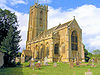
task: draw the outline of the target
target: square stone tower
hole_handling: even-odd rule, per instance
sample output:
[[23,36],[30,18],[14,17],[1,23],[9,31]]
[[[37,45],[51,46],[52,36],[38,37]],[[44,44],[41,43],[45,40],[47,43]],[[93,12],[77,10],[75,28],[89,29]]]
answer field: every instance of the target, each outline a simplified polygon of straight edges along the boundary
[[47,15],[48,9],[48,5],[41,5],[37,3],[34,4],[34,5],[30,7],[29,21],[28,29],[27,38],[27,42],[30,41],[37,36],[42,32],[43,32],[47,30]]

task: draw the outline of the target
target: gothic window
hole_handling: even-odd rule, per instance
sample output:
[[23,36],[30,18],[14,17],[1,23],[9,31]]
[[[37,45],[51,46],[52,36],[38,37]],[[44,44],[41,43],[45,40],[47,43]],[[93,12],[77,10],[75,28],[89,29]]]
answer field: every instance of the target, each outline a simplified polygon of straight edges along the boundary
[[37,53],[37,59],[39,59],[39,50]]
[[43,14],[43,11],[41,9],[40,13]]
[[54,50],[54,54],[59,54],[59,44],[55,44]]
[[40,14],[40,21],[42,21],[43,15],[43,11],[41,9]]
[[75,31],[73,31],[71,35],[71,46],[72,50],[76,50],[77,52],[78,48],[78,44],[77,37],[77,32]]
[[40,26],[43,27],[42,23],[43,21],[43,11],[41,9],[40,14]]
[[47,46],[46,51],[47,51],[46,56],[49,56],[49,48]]

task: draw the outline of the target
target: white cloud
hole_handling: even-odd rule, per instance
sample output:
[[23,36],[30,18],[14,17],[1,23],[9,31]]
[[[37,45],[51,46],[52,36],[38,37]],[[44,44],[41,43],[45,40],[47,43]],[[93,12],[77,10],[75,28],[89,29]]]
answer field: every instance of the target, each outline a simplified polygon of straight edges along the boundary
[[[58,25],[60,23],[64,23],[68,21],[69,20],[73,19],[73,16],[76,16],[76,19],[79,25],[82,29],[83,33],[83,40],[84,44],[88,45],[86,46],[87,48],[100,49],[100,28],[99,30],[100,26],[100,14],[99,16],[100,12],[100,8],[98,8],[93,5],[84,5],[75,9],[69,9],[66,11],[62,10],[61,8],[57,9],[55,9],[49,6],[48,19],[48,28],[52,28],[54,26]],[[27,14],[18,12],[13,9],[10,8],[6,6],[6,0],[0,0],[0,8],[7,9],[13,12],[15,12],[18,17],[19,24],[20,24],[19,28],[21,31],[22,38],[22,42],[20,42],[21,47],[22,48],[20,49],[25,48],[26,41],[27,37],[28,21],[28,17],[29,15]]]
[[93,48],[97,49],[96,48],[100,49],[100,41],[99,37],[100,33],[100,28],[99,30],[100,26],[100,20],[99,22],[100,18],[100,14],[99,16],[100,12],[100,8],[97,8],[93,5],[84,5],[75,9],[70,9],[67,11],[61,10],[61,8],[57,9],[55,9],[51,7],[49,7],[49,16],[48,21],[49,19],[48,28],[50,28],[59,24],[60,23],[62,23],[67,22],[67,21],[72,19],[74,15],[75,17],[76,15],[76,19],[79,25],[82,29],[83,33],[83,43],[87,45],[86,47],[88,48],[95,49]]
[[89,41],[90,42],[90,46],[94,46],[99,48],[100,46],[100,35],[95,36],[94,38],[90,38]]
[[27,36],[27,35],[28,26],[29,14],[19,13],[21,12],[15,12],[16,16],[17,15],[19,27],[19,30],[21,30],[20,34],[22,39],[23,40],[19,43],[21,46],[21,52],[23,48],[25,49],[26,42]]
[[0,4],[2,4],[6,3],[6,0],[0,0]]
[[39,0],[39,4],[43,4],[50,3],[53,1],[51,0]]
[[0,7],[3,6],[7,6],[8,2],[10,5],[23,4],[27,4],[28,2],[28,0],[0,0]]
[[48,18],[48,28],[52,28],[54,26],[59,25],[57,24],[67,22],[68,16],[67,17],[68,12],[66,11],[67,12],[64,11],[62,12],[61,8],[57,9],[55,9],[51,7],[49,7]]
[[23,0],[11,0],[11,4],[13,5],[20,4],[27,4],[27,1]]

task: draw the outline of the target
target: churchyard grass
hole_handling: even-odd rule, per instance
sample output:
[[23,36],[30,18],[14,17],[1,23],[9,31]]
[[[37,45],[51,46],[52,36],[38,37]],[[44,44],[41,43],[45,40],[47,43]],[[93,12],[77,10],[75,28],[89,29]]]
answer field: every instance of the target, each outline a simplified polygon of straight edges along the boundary
[[33,74],[40,75],[73,75],[74,72],[75,74],[76,75],[85,75],[85,71],[86,73],[89,68],[93,74],[94,75],[100,75],[100,63],[95,65],[97,65],[97,67],[86,66],[82,66],[78,67],[80,66],[76,66],[72,68],[70,68],[68,63],[57,63],[57,66],[55,67],[54,68],[53,63],[49,63],[49,65],[47,66],[43,66],[39,69],[35,68],[34,72],[33,69],[29,67],[25,67],[28,65],[29,65],[29,63],[26,63],[22,64],[22,66],[20,66],[9,68],[0,69],[0,75],[35,75]]

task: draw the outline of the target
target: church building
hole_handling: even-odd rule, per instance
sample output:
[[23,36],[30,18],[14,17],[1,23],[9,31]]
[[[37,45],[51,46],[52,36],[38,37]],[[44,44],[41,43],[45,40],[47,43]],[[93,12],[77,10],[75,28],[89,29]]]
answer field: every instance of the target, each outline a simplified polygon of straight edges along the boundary
[[49,62],[69,62],[71,59],[76,60],[78,57],[80,61],[84,60],[84,52],[82,40],[82,30],[79,26],[76,20],[75,21],[75,17],[70,21],[67,22],[63,24],[59,24],[59,25],[54,27],[50,29],[47,29],[47,25],[48,19],[47,21],[48,13],[48,5],[41,5],[37,3],[34,4],[34,5],[30,7],[29,22],[27,36],[26,47],[25,51],[24,49],[21,56],[22,62],[23,62],[31,60],[33,58],[38,61],[38,60],[43,61],[45,57],[47,57]]

